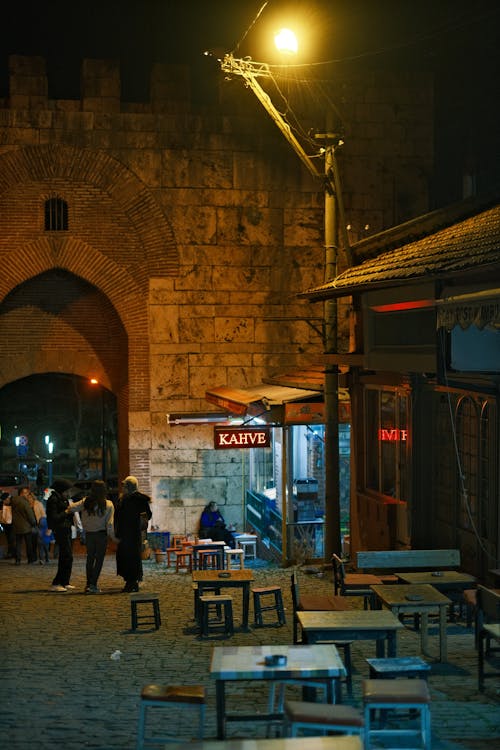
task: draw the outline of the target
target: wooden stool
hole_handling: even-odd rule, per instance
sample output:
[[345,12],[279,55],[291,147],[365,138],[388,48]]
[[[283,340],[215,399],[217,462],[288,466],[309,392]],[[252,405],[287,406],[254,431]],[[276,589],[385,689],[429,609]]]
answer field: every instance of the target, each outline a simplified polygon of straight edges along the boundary
[[[225,635],[230,636],[234,634],[232,600],[232,596],[223,595],[213,596],[207,595],[199,596],[200,608],[201,638],[205,638],[209,637],[210,631],[222,629]],[[215,617],[211,619],[211,614],[215,608]],[[223,622],[220,618],[222,608],[223,610]]]
[[[158,593],[144,594],[137,593],[130,596],[131,606],[131,620],[132,630],[137,630],[140,623],[141,624],[154,624],[156,629],[160,629],[161,621],[159,603],[159,597]],[[144,605],[146,604],[152,605],[152,611],[145,614],[139,614],[138,609],[139,605]]]
[[324,735],[331,731],[347,735],[359,735],[362,739],[364,735],[364,722],[363,715],[353,706],[338,704],[318,703],[299,701],[292,701],[286,700],[284,707],[284,711],[286,726],[286,735],[292,737],[298,737],[301,729],[314,729],[316,734]]
[[244,569],[244,553],[243,549],[225,549],[226,567],[228,570],[233,568],[233,560],[237,564],[239,569]]
[[[421,743],[418,747],[431,750],[430,694],[427,682],[421,679],[399,679],[375,679],[363,680],[362,691],[364,710],[365,738],[365,750],[370,750],[370,743],[372,738],[385,736],[397,738],[405,736],[419,737]],[[420,729],[400,728],[404,718],[399,717],[395,726],[389,727],[386,722],[379,728],[372,728],[372,713],[380,709],[385,717],[388,711],[411,711],[420,721]]]
[[[206,692],[204,687],[199,685],[185,686],[168,686],[151,684],[142,688],[136,749],[141,750],[147,745],[168,742],[179,742],[178,731],[178,722],[176,718],[177,711],[182,708],[196,708],[198,712],[198,730],[197,739],[202,740],[204,735],[205,708],[206,702]],[[170,707],[174,708],[172,723],[175,733],[169,736],[146,736],[147,709],[152,707],[164,709]]]
[[389,679],[406,677],[407,678],[418,678],[427,680],[431,668],[429,664],[419,657],[399,657],[394,658],[370,658],[366,659],[369,666],[369,675],[370,679]]
[[180,572],[180,570],[192,571],[192,551],[187,548],[182,549],[178,549],[175,551],[176,559],[176,572]]
[[[276,611],[278,618],[278,626],[283,626],[286,622],[281,588],[278,585],[264,588],[252,588],[254,608],[254,622],[255,626],[264,627],[263,616],[263,612],[268,611]],[[273,603],[269,605],[263,606],[262,599],[267,596],[273,596]]]
[[[198,589],[198,584],[193,582],[192,586],[194,597],[194,618],[197,623],[201,626],[201,609],[199,600]],[[204,591],[208,595],[217,596],[221,594],[221,587],[215,585],[212,587],[204,587]],[[216,612],[217,616],[220,620],[222,617],[222,613],[220,605]]]

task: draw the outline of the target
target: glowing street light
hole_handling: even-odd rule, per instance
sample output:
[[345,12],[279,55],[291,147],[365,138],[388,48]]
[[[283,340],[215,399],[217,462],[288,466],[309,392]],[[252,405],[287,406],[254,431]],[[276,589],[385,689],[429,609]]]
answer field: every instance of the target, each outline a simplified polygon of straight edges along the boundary
[[291,55],[297,54],[298,50],[298,42],[295,33],[291,30],[286,28],[282,28],[275,34],[274,39],[276,47],[280,53]]

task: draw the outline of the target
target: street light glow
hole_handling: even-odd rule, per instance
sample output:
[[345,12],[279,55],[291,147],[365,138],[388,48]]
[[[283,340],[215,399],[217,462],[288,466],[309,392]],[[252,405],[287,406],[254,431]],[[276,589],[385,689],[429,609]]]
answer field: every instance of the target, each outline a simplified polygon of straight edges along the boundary
[[291,55],[297,54],[298,50],[298,43],[297,38],[294,32],[286,28],[281,28],[274,36],[275,45],[279,52]]

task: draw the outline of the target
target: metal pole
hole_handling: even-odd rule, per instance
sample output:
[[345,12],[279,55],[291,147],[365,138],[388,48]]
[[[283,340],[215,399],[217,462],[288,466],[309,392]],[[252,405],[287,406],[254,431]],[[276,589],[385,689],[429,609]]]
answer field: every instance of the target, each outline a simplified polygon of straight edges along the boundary
[[[339,554],[341,549],[339,470],[338,431],[338,365],[327,364],[325,368],[325,388],[324,392],[325,412],[325,535],[324,548],[325,562],[329,561],[333,553]],[[327,179],[325,191],[324,231],[325,247],[325,282],[333,279],[337,274],[338,244],[338,208],[336,192]],[[324,305],[325,339],[325,354],[337,353],[338,338],[337,300],[333,298],[326,301]],[[332,143],[325,143],[325,176],[334,171],[335,147]]]

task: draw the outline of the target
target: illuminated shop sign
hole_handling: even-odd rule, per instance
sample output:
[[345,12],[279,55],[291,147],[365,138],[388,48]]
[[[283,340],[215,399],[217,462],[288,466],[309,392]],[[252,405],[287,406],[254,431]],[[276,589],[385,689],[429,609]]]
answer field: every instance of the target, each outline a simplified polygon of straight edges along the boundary
[[406,441],[408,432],[406,429],[392,428],[382,428],[378,430],[378,440],[385,442],[397,442]]
[[263,448],[270,447],[270,428],[256,428],[236,429],[214,428],[214,449],[232,449]]

